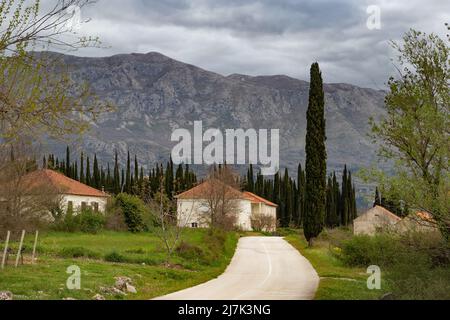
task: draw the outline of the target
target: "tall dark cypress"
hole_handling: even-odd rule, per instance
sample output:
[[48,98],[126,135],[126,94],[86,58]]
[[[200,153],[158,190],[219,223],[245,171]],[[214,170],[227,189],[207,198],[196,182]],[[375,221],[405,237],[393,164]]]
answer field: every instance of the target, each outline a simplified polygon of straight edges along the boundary
[[134,184],[133,188],[134,188],[138,187],[139,183],[139,166],[137,158],[137,155],[135,155],[134,160]]
[[111,175],[110,166],[109,162],[108,161],[107,166],[106,182],[105,189],[106,191],[111,192],[113,188],[113,184]]
[[89,156],[87,156],[86,165],[86,179],[85,177],[86,183],[87,185],[92,186],[91,176],[90,165],[90,161]]
[[86,182],[85,178],[84,169],[84,156],[83,152],[81,152],[80,161],[80,181],[81,183],[85,183]]
[[298,226],[302,225],[305,207],[305,185],[306,183],[305,178],[305,174],[301,164],[299,164],[298,171],[297,183],[298,185],[298,219],[297,224]]
[[67,177],[72,178],[71,168],[70,164],[70,150],[68,145],[66,148],[66,160],[65,164],[66,164],[65,168],[64,173]]
[[121,191],[120,175],[120,171],[118,161],[118,155],[116,150],[115,155],[115,159],[113,176],[114,184],[114,192],[115,194],[119,194]]
[[78,172],[78,161],[75,161],[74,166],[73,164],[72,177],[73,179],[79,181]]
[[128,150],[127,159],[126,174],[124,192],[129,193],[131,193],[131,170],[130,157],[130,153]]
[[255,191],[254,178],[253,166],[251,163],[248,170],[247,177],[246,190],[253,193]]
[[342,217],[341,210],[341,193],[339,183],[337,182],[337,178],[335,173],[333,173],[333,189],[335,205],[336,219],[336,224],[337,226],[342,224],[341,220],[342,222],[341,215]]
[[101,177],[98,162],[96,155],[97,154],[94,154],[93,171],[93,179],[92,184],[94,188],[100,189],[101,179]]
[[376,187],[375,194],[374,208],[376,206],[381,206],[381,200],[380,193],[378,187]]
[[341,204],[341,216],[342,222],[341,220],[342,225],[347,226],[349,222],[349,209],[348,188],[348,179],[347,166],[345,166],[342,178],[342,183]]
[[325,106],[322,76],[320,70],[318,63],[314,63],[311,68],[311,78],[307,116],[306,153],[306,183],[305,212],[303,226],[304,234],[310,246],[312,243],[312,239],[318,236],[323,229],[325,216],[326,194],[326,162],[327,156],[325,143],[326,139],[324,106]]

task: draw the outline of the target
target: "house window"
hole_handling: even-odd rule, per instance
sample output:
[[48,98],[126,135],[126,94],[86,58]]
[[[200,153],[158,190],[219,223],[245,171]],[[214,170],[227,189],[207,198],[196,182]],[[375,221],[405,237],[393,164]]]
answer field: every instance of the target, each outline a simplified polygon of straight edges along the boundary
[[198,228],[198,223],[192,223],[191,226],[193,228]]
[[81,210],[83,211],[87,209],[87,203],[85,202],[81,202]]
[[67,212],[69,213],[73,213],[73,201],[68,201],[67,208]]
[[96,211],[96,214],[99,210],[99,206],[98,202],[92,202],[91,205],[95,213]]

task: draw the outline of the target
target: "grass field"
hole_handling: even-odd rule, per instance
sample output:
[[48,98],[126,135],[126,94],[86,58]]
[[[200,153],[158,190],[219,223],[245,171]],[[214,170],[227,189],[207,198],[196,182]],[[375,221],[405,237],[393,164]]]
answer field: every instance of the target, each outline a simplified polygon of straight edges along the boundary
[[311,263],[321,278],[318,290],[315,297],[316,300],[368,300],[379,299],[382,295],[388,291],[386,283],[382,281],[381,290],[369,290],[367,287],[367,279],[369,276],[364,269],[345,266],[332,252],[332,246],[329,240],[319,238],[314,244],[312,248],[309,248],[305,239],[300,231],[291,232],[284,238],[305,256]]
[[[0,272],[0,291],[11,291],[14,295],[14,299],[61,299],[65,298],[90,299],[100,291],[100,287],[110,287],[114,285],[116,276],[126,276],[132,279],[138,294],[118,295],[104,295],[108,299],[148,299],[169,293],[207,281],[221,274],[229,263],[234,253],[238,238],[236,233],[227,233],[224,238],[209,234],[207,230],[190,229],[183,232],[184,240],[189,250],[185,252],[177,252],[173,257],[170,268],[165,266],[165,253],[158,238],[150,233],[133,234],[129,233],[105,232],[95,235],[76,233],[48,233],[41,236],[38,248],[38,261],[34,266],[27,263],[17,269],[10,265]],[[68,290],[66,286],[67,277],[71,276],[65,272],[70,265],[75,265],[81,268],[81,290]],[[25,244],[28,255],[32,246],[33,238],[26,238]],[[15,242],[12,247],[18,247]]]

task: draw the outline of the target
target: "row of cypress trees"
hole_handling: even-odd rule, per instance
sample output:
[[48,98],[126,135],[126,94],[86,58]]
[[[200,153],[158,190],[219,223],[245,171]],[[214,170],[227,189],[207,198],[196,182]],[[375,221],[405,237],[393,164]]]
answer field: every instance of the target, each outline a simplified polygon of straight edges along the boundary
[[197,175],[186,165],[180,165],[175,168],[171,159],[166,163],[165,168],[162,163],[157,165],[146,172],[143,166],[139,165],[136,154],[133,159],[128,151],[126,164],[125,168],[121,167],[117,151],[115,154],[113,162],[113,168],[108,161],[106,167],[100,165],[96,155],[94,155],[92,165],[90,156],[81,152],[79,160],[71,161],[71,155],[70,148],[66,147],[66,160],[61,160],[52,154],[43,157],[42,167],[58,171],[71,178],[94,188],[99,189],[103,189],[107,192],[113,194],[118,194],[122,192],[140,196],[151,195],[160,190],[162,185],[164,191],[170,199],[175,195],[193,187],[197,181]]
[[[253,166],[251,164],[244,179],[244,190],[254,193],[279,205],[277,211],[277,216],[282,227],[298,227],[302,225],[305,214],[306,184],[306,175],[300,163],[299,165],[296,179],[290,176],[287,168],[282,176],[279,172],[273,178],[265,178],[259,171],[255,177]],[[326,188],[326,200],[324,224],[328,227],[347,226],[356,218],[357,213],[356,204],[355,187],[353,183],[351,174],[345,166],[342,176],[342,183],[337,182],[336,172],[329,176]]]

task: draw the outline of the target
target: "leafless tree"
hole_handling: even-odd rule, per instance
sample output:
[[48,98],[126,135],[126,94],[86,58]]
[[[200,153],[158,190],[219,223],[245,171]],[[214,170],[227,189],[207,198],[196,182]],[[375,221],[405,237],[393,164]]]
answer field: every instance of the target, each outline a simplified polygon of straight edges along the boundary
[[91,0],[55,0],[51,6],[41,6],[40,0],[0,0],[0,137],[9,139],[18,137],[25,132],[35,137],[43,135],[58,138],[80,134],[87,130],[91,121],[95,121],[103,113],[114,109],[109,105],[98,100],[87,84],[79,84],[71,79],[67,64],[59,56],[45,52],[37,53],[33,50],[45,51],[53,48],[73,50],[83,47],[100,45],[98,39],[93,37],[78,37],[74,24],[88,22],[82,21],[73,22],[82,8],[95,2]]
[[[159,190],[152,197],[148,191],[144,198],[146,204],[149,208],[154,221],[154,225],[152,231],[158,236],[162,243],[166,254],[166,265],[170,266],[172,256],[175,251],[182,240],[182,234],[185,226],[190,219],[193,209],[193,208],[188,212],[186,212],[183,216],[177,217],[176,203],[168,198],[164,191],[164,185],[163,178],[161,176]],[[178,219],[183,219],[183,221],[179,221]]]
[[270,232],[276,230],[276,218],[270,215],[264,214],[257,214],[259,215],[252,216],[252,217],[251,221],[253,230],[255,231]]
[[34,47],[38,46],[46,48],[50,46],[57,46],[64,49],[75,49],[86,46],[99,44],[99,39],[96,37],[83,37],[77,36],[77,24],[87,23],[89,20],[83,20],[77,21],[80,10],[85,7],[96,2],[92,0],[56,0],[49,8],[42,12],[42,6],[41,1],[37,0],[29,2],[22,0],[2,0],[0,3],[0,24],[2,32],[0,35],[0,52],[8,51],[17,54],[25,50],[30,46]]
[[15,231],[25,229],[34,230],[43,223],[48,222],[51,217],[51,213],[55,213],[61,206],[61,199],[57,190],[48,181],[44,181],[33,177],[37,172],[37,167],[32,146],[25,143],[17,144],[7,145],[4,144],[0,146],[0,231],[10,230]]
[[205,223],[207,223],[213,228],[218,228],[226,230],[230,230],[235,228],[238,215],[240,211],[239,201],[242,197],[242,194],[239,190],[240,188],[238,175],[229,167],[225,165],[218,168],[213,167],[205,183],[205,187],[202,191],[203,205],[206,209],[202,217]]

